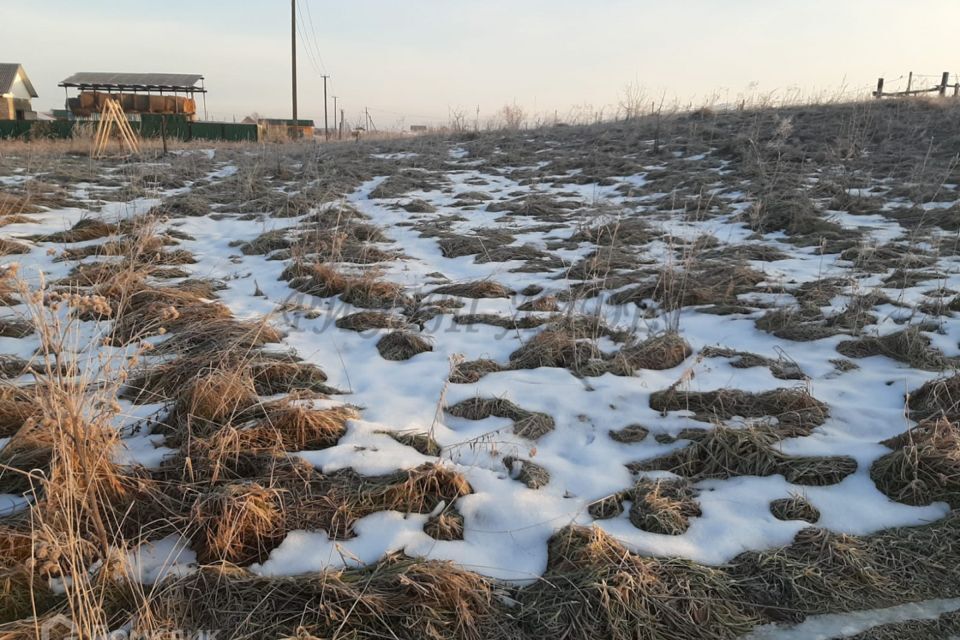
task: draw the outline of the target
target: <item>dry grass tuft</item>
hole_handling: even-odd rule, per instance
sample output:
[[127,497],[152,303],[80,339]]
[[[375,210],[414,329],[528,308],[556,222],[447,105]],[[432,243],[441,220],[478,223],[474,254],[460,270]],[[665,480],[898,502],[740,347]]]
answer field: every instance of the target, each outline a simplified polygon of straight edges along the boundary
[[451,383],[462,384],[473,384],[489,373],[502,371],[503,367],[493,360],[487,359],[477,359],[479,360],[467,361],[457,364],[453,367],[449,380]]
[[878,337],[869,337],[841,342],[836,350],[845,356],[853,358],[863,358],[873,356],[885,356],[907,364],[914,368],[930,371],[940,371],[948,367],[951,361],[938,349],[931,346],[931,339],[923,333],[923,327],[912,326],[904,330]]
[[78,221],[71,229],[44,235],[32,236],[31,240],[39,242],[66,243],[74,243],[92,240],[112,235],[119,230],[118,225],[112,224],[99,219],[85,218]]
[[514,292],[503,285],[489,280],[478,281],[445,285],[436,288],[430,293],[437,294],[444,294],[454,296],[476,299],[485,298],[509,298]]
[[220,370],[199,375],[178,399],[171,418],[173,422],[183,424],[190,433],[200,436],[211,433],[255,404],[258,399],[253,379],[244,371],[229,371]]
[[439,456],[442,450],[441,446],[427,433],[405,432],[384,432],[388,435],[403,445],[411,447],[423,455],[437,457]]
[[810,527],[800,531],[791,545],[773,550],[740,554],[731,564],[730,578],[736,581],[742,598],[751,603],[768,619],[798,621],[809,614],[882,608],[907,601],[916,601],[960,593],[960,567],[957,563],[956,541],[960,520],[955,512],[942,521],[922,527],[886,530],[867,537],[855,537]]
[[803,496],[798,494],[787,498],[783,498],[775,500],[770,503],[770,510],[772,515],[782,521],[799,520],[814,524],[820,519],[820,512]]
[[10,437],[19,431],[29,419],[37,414],[36,401],[34,395],[35,391],[22,387],[10,385],[0,385],[0,438]]
[[723,479],[740,476],[768,476],[781,473],[791,483],[805,485],[826,485],[835,484],[856,471],[857,465],[854,459],[845,456],[827,457],[794,457],[784,454],[775,447],[782,437],[771,429],[759,427],[733,429],[718,425],[714,430],[687,434],[693,442],[688,446],[658,458],[629,464],[628,468],[633,472],[668,471],[696,481],[715,478]]
[[0,318],[0,337],[5,338],[13,338],[17,339],[26,337],[34,333],[34,328],[32,323],[24,319],[13,317],[8,317],[4,318]]
[[271,550],[281,542],[285,534],[280,495],[276,490],[266,488],[256,483],[222,485],[198,498],[191,508],[190,523],[195,529],[192,535],[192,546],[200,563],[228,562],[238,564],[248,564],[265,560]]
[[641,425],[630,425],[619,430],[614,431],[612,430],[608,432],[610,438],[617,442],[624,443],[636,443],[645,440],[649,434],[649,430]]
[[361,332],[373,329],[399,329],[405,327],[407,323],[406,319],[400,315],[376,311],[364,311],[348,315],[344,317],[337,319],[335,324],[339,328],[352,331]]
[[304,267],[300,265],[292,265],[285,270],[281,277],[290,281],[290,286],[306,294],[319,297],[330,297],[339,295],[343,301],[361,308],[386,309],[404,306],[410,302],[403,293],[403,287],[398,284],[377,279],[371,271],[362,276],[351,276],[342,274],[327,264],[316,264],[311,267]]
[[210,566],[172,584],[161,595],[168,617],[178,620],[181,628],[241,630],[249,637],[270,638],[392,638],[398,640],[493,640],[517,637],[494,582],[445,562],[428,562],[391,556],[370,567],[287,578],[260,577],[235,567]]
[[823,424],[828,415],[828,407],[803,389],[795,388],[782,388],[758,393],[747,392],[736,389],[724,389],[706,392],[693,392],[670,389],[653,393],[650,398],[650,407],[663,413],[671,411],[692,411],[697,420],[708,422],[729,420],[736,417],[748,419],[771,418],[776,419],[778,430],[785,435],[807,435],[814,429]]
[[557,297],[552,295],[549,295],[527,301],[517,307],[518,311],[551,312],[555,312],[559,311],[559,306]]
[[378,351],[383,359],[394,361],[406,361],[419,354],[432,351],[433,347],[429,341],[418,334],[406,331],[394,331],[382,337],[377,344]]
[[907,404],[912,418],[919,421],[943,418],[953,422],[960,422],[960,374],[952,376],[929,381],[908,395]]
[[29,253],[31,249],[29,245],[2,238],[0,238],[0,257],[10,255],[21,255]]
[[464,540],[464,517],[458,512],[454,506],[449,506],[439,513],[430,517],[424,527],[424,532],[431,537],[437,540],[445,541]]
[[674,480],[645,480],[639,480],[629,493],[629,498],[632,502],[629,516],[631,523],[639,529],[653,533],[668,535],[680,535],[689,528],[689,518],[701,516],[701,511],[695,498],[697,493],[689,481],[684,479]]
[[722,570],[675,559],[648,558],[630,553],[618,542],[599,528],[566,527],[550,540],[547,570],[542,579],[520,592],[521,623],[525,637],[538,639],[559,638],[603,638],[613,640],[666,640],[676,638],[735,638],[749,630],[759,620],[740,604],[738,593]]
[[526,485],[529,489],[536,490],[548,484],[550,480],[550,475],[547,469],[542,466],[527,460],[520,459],[510,456],[508,456],[503,459],[504,464],[511,476],[516,480]]
[[936,501],[946,502],[954,508],[960,508],[960,426],[945,419],[926,421],[903,434],[883,443],[895,450],[874,461],[870,471],[871,477],[881,491],[894,500],[912,505],[926,505]]
[[453,416],[470,420],[482,420],[493,416],[508,419],[514,422],[513,431],[516,435],[534,440],[553,430],[555,426],[553,418],[547,414],[525,410],[508,400],[501,398],[472,398],[459,402],[445,410]]

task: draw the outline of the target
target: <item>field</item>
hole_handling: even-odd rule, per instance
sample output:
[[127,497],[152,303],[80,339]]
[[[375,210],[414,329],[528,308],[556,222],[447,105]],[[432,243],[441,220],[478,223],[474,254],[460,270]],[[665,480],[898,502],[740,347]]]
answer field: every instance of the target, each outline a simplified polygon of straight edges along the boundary
[[232,638],[637,639],[776,637],[932,638],[960,631],[960,456],[960,134],[957,101],[898,100],[652,115],[623,122],[322,145],[300,143],[181,149],[172,155],[96,161],[56,143],[0,146],[0,639],[79,636],[176,637],[208,631]]

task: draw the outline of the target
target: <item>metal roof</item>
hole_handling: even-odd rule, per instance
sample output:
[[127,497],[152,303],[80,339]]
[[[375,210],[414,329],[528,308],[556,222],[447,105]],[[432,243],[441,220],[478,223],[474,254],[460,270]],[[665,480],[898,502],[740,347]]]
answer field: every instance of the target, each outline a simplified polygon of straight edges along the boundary
[[25,87],[28,91],[30,96],[36,98],[38,95],[20,63],[0,63],[0,94],[10,93],[18,75],[20,72]]
[[204,92],[202,88],[194,86],[204,78],[198,74],[142,73],[90,72],[80,72],[72,75],[60,82],[59,86],[64,87],[93,88],[107,88],[145,90],[160,90],[194,92]]

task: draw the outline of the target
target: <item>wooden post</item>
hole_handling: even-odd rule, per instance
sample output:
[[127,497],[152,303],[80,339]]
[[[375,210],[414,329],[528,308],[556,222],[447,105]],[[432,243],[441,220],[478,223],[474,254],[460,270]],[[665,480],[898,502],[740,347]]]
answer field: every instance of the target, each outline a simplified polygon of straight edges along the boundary
[[949,80],[949,72],[943,72],[941,83],[939,89],[939,95],[942,97],[946,95],[946,90],[947,84]]
[[161,121],[161,131],[163,150],[163,154],[165,157],[168,153],[167,136],[167,119],[166,115],[163,115]]
[[911,90],[912,86],[912,81],[913,73],[914,72],[910,71],[908,77],[908,81],[906,91],[908,95]]
[[877,88],[874,95],[878,100],[883,97],[884,80],[882,77],[878,79]]

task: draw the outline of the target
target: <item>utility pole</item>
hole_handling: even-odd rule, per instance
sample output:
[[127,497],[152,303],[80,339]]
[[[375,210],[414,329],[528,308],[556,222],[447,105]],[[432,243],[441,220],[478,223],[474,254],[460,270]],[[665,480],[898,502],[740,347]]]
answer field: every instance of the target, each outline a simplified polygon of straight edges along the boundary
[[296,0],[291,0],[291,48],[292,70],[292,116],[295,126],[298,119],[297,80],[297,66],[296,25]]
[[338,135],[338,139],[342,140],[343,136],[344,127],[345,121],[345,110],[341,108],[340,113],[340,122]]
[[338,97],[334,95],[335,96],[332,96],[334,103],[334,124],[336,127],[337,120],[338,106],[337,108],[338,101]]
[[329,131],[328,114],[327,82],[329,75],[322,75],[324,87],[324,124],[325,140],[329,141],[330,137]]

